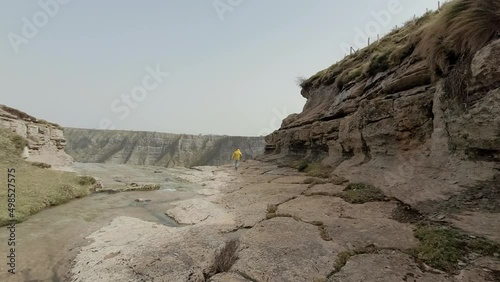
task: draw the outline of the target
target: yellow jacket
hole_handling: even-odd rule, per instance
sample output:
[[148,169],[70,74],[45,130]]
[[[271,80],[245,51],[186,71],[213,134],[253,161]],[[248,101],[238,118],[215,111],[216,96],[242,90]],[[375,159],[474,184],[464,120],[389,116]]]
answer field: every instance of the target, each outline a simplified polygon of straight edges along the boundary
[[241,160],[242,156],[242,154],[240,150],[238,148],[237,150],[233,152],[232,157],[233,160],[239,160],[237,161]]

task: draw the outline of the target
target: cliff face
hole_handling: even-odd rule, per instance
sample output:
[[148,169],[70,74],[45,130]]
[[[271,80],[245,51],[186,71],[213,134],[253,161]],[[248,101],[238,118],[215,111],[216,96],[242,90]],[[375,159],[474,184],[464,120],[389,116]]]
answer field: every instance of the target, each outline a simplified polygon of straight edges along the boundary
[[492,41],[469,58],[459,63],[444,77],[432,79],[432,69],[415,52],[404,59],[401,63],[382,72],[352,81],[340,87],[327,79],[303,86],[302,95],[308,99],[302,113],[292,115],[285,119],[280,129],[267,137],[266,159],[287,162],[291,160],[304,158],[332,166],[336,174],[346,175],[354,181],[365,181],[377,184],[390,196],[395,196],[410,204],[423,203],[427,201],[447,199],[480,181],[491,179],[499,170],[500,152],[500,39]]
[[216,136],[204,136],[184,135],[150,132],[114,131],[69,128],[65,128],[64,133],[68,141],[67,152],[79,162],[147,165],[166,166],[164,167],[184,166],[219,165],[226,164],[230,161],[231,153],[237,148],[241,148],[245,159],[252,159],[264,152],[265,142],[263,138]]
[[22,156],[29,161],[34,162],[41,162],[49,164],[54,168],[59,169],[65,169],[72,164],[73,159],[63,151],[66,145],[66,141],[64,137],[62,128],[56,124],[51,123],[36,118],[18,110],[8,107],[4,105],[0,105],[0,127],[10,129],[27,140],[27,145]]

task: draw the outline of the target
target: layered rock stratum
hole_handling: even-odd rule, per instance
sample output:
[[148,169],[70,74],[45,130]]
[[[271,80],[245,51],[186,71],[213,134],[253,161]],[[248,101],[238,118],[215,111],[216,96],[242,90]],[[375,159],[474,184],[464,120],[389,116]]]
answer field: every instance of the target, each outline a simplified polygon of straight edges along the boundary
[[457,63],[446,77],[436,77],[426,61],[414,52],[409,55],[398,65],[371,76],[355,79],[341,86],[325,78],[312,78],[303,85],[302,94],[308,100],[302,113],[292,115],[285,119],[280,129],[267,137],[267,160],[277,160],[285,164],[292,160],[303,159],[331,166],[334,174],[341,175],[351,180],[372,183],[381,188],[387,195],[395,197],[424,211],[431,211],[433,201],[445,201],[484,181],[494,180],[500,168],[500,39],[492,41],[475,53],[467,60]]
[[27,161],[47,163],[56,169],[67,170],[73,162],[73,158],[65,153],[64,149],[66,145],[66,140],[64,136],[62,127],[56,124],[48,122],[44,120],[38,119],[26,113],[4,105],[0,105],[0,127],[9,129],[27,140],[27,145],[24,151],[23,156]]
[[68,141],[66,150],[77,162],[146,165],[170,167],[183,166],[187,167],[205,165],[218,165],[227,164],[230,160],[232,152],[237,148],[241,149],[245,159],[252,159],[264,152],[265,142],[263,137],[240,137],[209,135],[192,135],[151,132],[119,131],[65,128],[64,133]]

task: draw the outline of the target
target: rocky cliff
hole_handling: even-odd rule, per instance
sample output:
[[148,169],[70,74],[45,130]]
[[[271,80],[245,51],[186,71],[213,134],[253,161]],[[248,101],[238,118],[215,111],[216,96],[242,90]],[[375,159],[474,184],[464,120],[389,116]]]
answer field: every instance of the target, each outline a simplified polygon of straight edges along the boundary
[[62,129],[59,125],[42,120],[34,117],[16,109],[11,108],[4,105],[0,105],[0,127],[9,129],[26,139],[27,143],[23,155],[24,158],[32,162],[41,162],[49,164],[54,168],[64,170],[73,163],[73,159],[68,155],[64,151],[66,144]]
[[148,132],[118,131],[93,130],[87,129],[65,128],[64,133],[68,141],[67,152],[79,162],[103,163],[145,165],[152,165],[168,167],[183,166],[219,165],[228,163],[232,152],[238,147],[242,150],[245,159],[252,159],[264,152],[265,142],[263,138],[218,136],[201,136]]
[[[449,199],[494,177],[499,172],[500,152],[500,24],[497,1],[493,7],[482,5],[492,1],[454,1],[446,6],[441,13],[431,13],[418,20],[409,22],[402,28],[394,31],[380,41],[346,58],[340,62],[302,82],[302,95],[308,100],[302,113],[292,115],[284,120],[280,129],[266,137],[266,159],[288,163],[293,160],[304,159],[330,166],[334,174],[346,176],[354,181],[364,181],[376,184],[388,195],[418,206],[423,210],[432,210],[431,201]],[[479,25],[484,20],[491,21],[483,28]],[[483,16],[477,18],[478,11],[483,11]],[[487,195],[483,195],[484,201],[488,202]],[[455,32],[446,33],[447,28]],[[489,13],[492,8],[496,13]]]

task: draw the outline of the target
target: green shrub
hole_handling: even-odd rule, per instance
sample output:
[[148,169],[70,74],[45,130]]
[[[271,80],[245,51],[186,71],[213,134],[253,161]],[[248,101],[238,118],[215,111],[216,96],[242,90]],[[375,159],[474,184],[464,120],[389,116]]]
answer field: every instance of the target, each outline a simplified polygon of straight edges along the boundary
[[308,176],[322,178],[329,178],[331,173],[334,169],[330,166],[324,165],[320,163],[310,163],[304,171],[305,171]]
[[79,185],[84,186],[88,186],[96,184],[96,179],[90,176],[80,176],[77,181]]
[[472,253],[476,253],[487,256],[491,256],[496,253],[500,253],[500,244],[481,238],[471,237],[455,229],[449,227],[443,226],[423,225],[418,228],[415,233],[416,238],[420,241],[418,246],[412,250],[413,255],[424,262],[435,268],[446,271],[451,272],[458,269],[458,263],[466,258],[467,254]]
[[31,162],[30,164],[33,166],[38,167],[44,169],[48,169],[52,167],[50,164],[48,164],[40,162]]
[[353,204],[361,204],[369,202],[384,201],[386,197],[381,190],[377,188],[372,185],[364,183],[351,183],[345,188],[343,192],[337,195],[346,201]]

